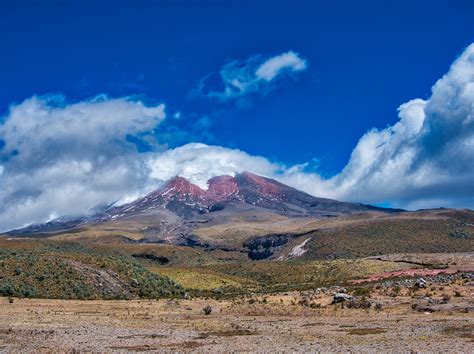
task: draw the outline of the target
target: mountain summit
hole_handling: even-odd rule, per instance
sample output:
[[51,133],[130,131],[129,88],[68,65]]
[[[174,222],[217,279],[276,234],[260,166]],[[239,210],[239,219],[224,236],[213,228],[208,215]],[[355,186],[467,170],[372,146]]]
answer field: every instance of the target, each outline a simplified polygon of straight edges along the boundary
[[325,217],[372,210],[389,210],[368,205],[342,202],[329,199],[315,197],[271,179],[248,172],[244,172],[232,176],[224,175],[211,178],[208,182],[207,190],[201,188],[182,177],[175,177],[167,182],[164,186],[129,204],[108,210],[121,217],[131,214],[163,207],[186,220],[198,214],[203,214],[224,209],[228,203],[237,203],[250,205],[267,209],[289,216],[303,216],[307,215],[319,217]]

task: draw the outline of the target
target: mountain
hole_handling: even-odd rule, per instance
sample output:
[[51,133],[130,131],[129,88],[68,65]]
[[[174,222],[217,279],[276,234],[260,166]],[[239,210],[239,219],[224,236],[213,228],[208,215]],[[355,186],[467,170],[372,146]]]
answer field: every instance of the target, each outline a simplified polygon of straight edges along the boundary
[[206,223],[211,221],[215,224],[230,219],[275,220],[282,216],[288,218],[306,217],[323,218],[373,211],[387,213],[398,212],[402,210],[381,208],[363,204],[350,203],[315,197],[274,180],[247,172],[243,172],[232,176],[225,175],[211,178],[208,182],[208,188],[204,189],[179,176],[172,178],[160,188],[128,204],[109,208],[90,216],[78,217],[65,217],[43,224],[30,226],[22,229],[10,231],[9,235],[17,235],[47,233],[54,233],[81,228],[91,225],[125,222],[133,224],[132,229],[146,229],[151,239],[175,239],[177,234],[186,234],[197,223]]
[[342,202],[329,199],[315,197],[271,179],[260,176],[247,172],[243,172],[232,177],[227,175],[211,178],[208,182],[208,190],[203,189],[182,177],[176,177],[167,182],[163,187],[131,203],[108,211],[111,217],[123,217],[153,209],[163,207],[184,219],[189,219],[196,216],[224,209],[231,202],[261,207],[288,216],[302,216],[331,217],[345,214],[369,211],[376,211],[391,212],[399,210],[380,208],[368,205]]

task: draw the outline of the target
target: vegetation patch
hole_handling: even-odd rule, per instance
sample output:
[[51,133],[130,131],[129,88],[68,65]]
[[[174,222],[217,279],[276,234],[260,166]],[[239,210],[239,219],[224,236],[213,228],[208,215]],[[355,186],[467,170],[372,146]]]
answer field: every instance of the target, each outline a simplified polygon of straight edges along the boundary
[[152,273],[132,258],[109,253],[101,253],[77,244],[50,244],[46,243],[34,250],[0,250],[0,296],[75,299],[128,299],[140,297],[147,298],[157,298],[178,296],[183,293],[183,289],[169,278]]
[[186,289],[197,290],[209,290],[230,288],[238,288],[242,287],[241,282],[245,282],[245,279],[238,279],[238,277],[234,277],[210,271],[204,268],[179,268],[157,267],[147,267],[151,272],[168,277]]

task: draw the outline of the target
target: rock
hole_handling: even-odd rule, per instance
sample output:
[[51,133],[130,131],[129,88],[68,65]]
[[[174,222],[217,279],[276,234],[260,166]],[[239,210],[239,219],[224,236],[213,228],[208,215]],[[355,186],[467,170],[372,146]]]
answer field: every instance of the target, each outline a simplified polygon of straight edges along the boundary
[[418,278],[415,283],[415,285],[419,288],[426,288],[427,283],[425,282],[427,281],[422,278]]
[[335,295],[334,293],[332,304],[340,303],[342,302],[349,301],[353,301],[354,299],[354,297],[350,295],[343,293],[336,293]]
[[134,278],[132,278],[131,281],[131,283],[130,283],[132,287],[137,287],[139,285],[138,281]]

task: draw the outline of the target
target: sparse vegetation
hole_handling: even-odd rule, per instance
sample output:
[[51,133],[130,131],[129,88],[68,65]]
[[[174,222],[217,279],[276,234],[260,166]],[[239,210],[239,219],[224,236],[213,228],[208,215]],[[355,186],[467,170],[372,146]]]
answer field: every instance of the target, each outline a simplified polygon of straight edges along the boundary
[[[355,258],[385,254],[406,252],[411,253],[461,252],[474,251],[474,238],[465,230],[458,230],[458,220],[454,219],[440,220],[428,220],[409,218],[403,219],[395,220],[373,220],[345,225],[326,230],[318,231],[308,244],[309,250],[304,254],[303,259]],[[453,217],[457,215],[447,214]]]

